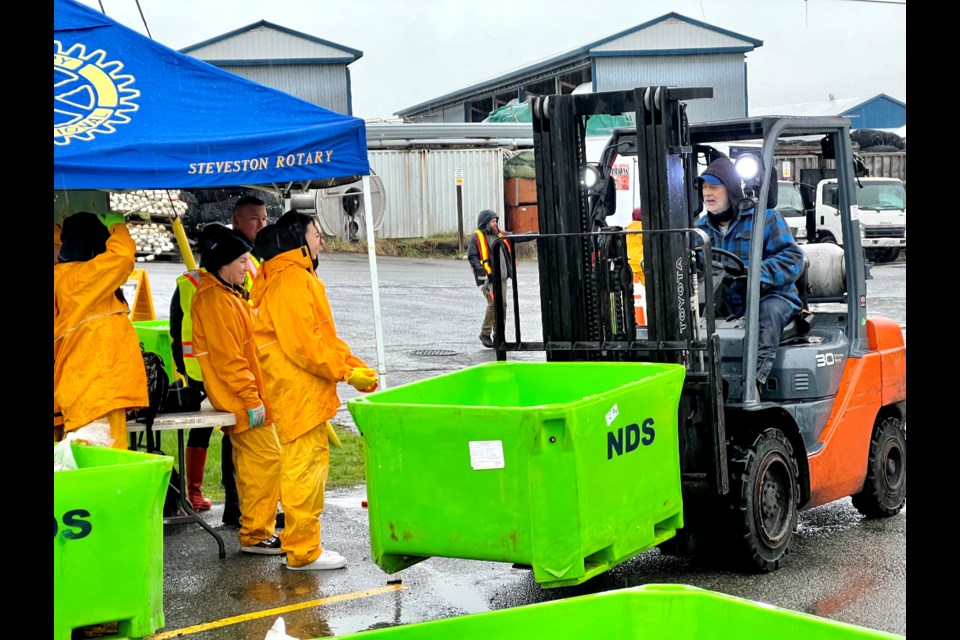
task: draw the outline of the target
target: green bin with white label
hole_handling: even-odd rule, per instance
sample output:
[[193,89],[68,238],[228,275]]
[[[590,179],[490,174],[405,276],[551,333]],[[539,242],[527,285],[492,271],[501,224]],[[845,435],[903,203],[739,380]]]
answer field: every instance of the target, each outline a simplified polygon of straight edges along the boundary
[[70,640],[75,630],[93,626],[118,629],[117,638],[139,638],[149,636],[164,625],[163,600],[163,527],[162,510],[173,462],[172,457],[118,449],[71,444],[77,469],[54,471],[54,640]]
[[682,364],[597,362],[491,362],[349,400],[348,407],[363,437],[372,560],[386,572],[394,573],[432,556],[505,562],[531,566],[536,580],[543,587],[575,586],[673,537],[683,525],[678,436],[678,405],[685,374]]

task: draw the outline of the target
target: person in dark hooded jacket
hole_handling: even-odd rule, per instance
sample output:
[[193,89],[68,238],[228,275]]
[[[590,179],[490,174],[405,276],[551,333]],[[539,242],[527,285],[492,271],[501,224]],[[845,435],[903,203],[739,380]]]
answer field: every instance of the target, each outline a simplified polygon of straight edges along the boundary
[[[471,266],[475,280],[484,298],[486,305],[479,338],[484,347],[491,348],[495,345],[491,336],[494,327],[495,313],[492,277],[494,272],[491,263],[493,256],[493,245],[496,239],[506,235],[498,228],[498,216],[493,210],[485,209],[478,216],[477,228],[469,240],[467,256]],[[500,284],[503,304],[502,311],[506,314],[507,285],[506,280],[512,276],[513,263],[512,248],[509,241],[504,241],[503,248],[500,252]]]
[[[766,209],[763,215],[763,244],[760,278],[759,330],[757,364],[757,383],[761,388],[765,383],[773,365],[783,328],[802,308],[796,283],[804,268],[804,256],[792,235],[789,227],[776,209]],[[702,194],[705,211],[697,221],[697,227],[705,231],[710,237],[712,247],[727,250],[737,255],[749,270],[750,239],[755,226],[755,212],[753,208],[741,211],[739,204],[744,197],[740,179],[731,160],[725,156],[711,162],[696,180]],[[746,278],[737,278],[732,282],[722,303],[726,314],[741,318],[746,312]]]

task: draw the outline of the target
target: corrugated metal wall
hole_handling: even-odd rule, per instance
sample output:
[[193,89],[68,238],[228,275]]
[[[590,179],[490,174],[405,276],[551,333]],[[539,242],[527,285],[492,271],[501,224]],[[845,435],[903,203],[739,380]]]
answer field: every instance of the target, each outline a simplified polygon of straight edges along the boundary
[[297,65],[231,66],[224,69],[258,83],[280,90],[331,110],[344,114],[349,114],[346,64],[327,64],[307,65]]
[[465,121],[465,103],[459,103],[459,104],[447,107],[443,109],[443,117],[442,121],[448,123],[456,123]]
[[874,100],[858,108],[846,111],[843,115],[851,118],[853,128],[867,129],[888,128],[897,128],[906,125],[906,108],[886,100]]
[[714,87],[713,99],[692,100],[687,103],[687,113],[689,122],[699,122],[730,118],[742,118],[747,116],[746,93],[746,82],[742,53],[731,54],[685,55],[654,57],[627,57],[597,58],[596,63],[596,84],[598,92],[631,89],[637,87],[663,85],[682,87]]
[[503,215],[503,149],[426,150],[415,149],[406,151],[370,150],[368,156],[371,168],[382,179],[386,203],[383,221],[376,233],[378,237],[391,238],[429,237],[438,234],[456,234],[458,225],[456,180],[457,170],[462,170],[463,177],[462,194],[463,233],[468,234],[475,228],[477,215],[483,209],[492,209]]

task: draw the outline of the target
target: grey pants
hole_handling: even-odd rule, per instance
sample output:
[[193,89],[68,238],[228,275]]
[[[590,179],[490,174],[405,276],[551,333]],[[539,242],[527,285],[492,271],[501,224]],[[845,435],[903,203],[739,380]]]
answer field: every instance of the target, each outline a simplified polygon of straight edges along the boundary
[[[480,288],[481,293],[484,297],[486,304],[481,330],[481,335],[492,335],[495,321],[495,311],[491,281],[488,279]],[[506,304],[508,289],[506,281],[502,281],[501,286],[504,316],[506,313]]]
[[797,312],[788,301],[776,295],[769,295],[761,298],[759,307],[758,322],[759,333],[758,340],[757,369],[757,380],[759,384],[764,384],[773,366],[783,328]]

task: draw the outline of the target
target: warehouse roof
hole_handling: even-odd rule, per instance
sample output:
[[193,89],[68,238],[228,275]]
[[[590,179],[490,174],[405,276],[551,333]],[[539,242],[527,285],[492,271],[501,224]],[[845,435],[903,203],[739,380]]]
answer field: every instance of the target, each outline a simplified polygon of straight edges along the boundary
[[[426,108],[448,103],[461,96],[465,97],[484,89],[519,81],[538,72],[544,72],[594,57],[619,55],[645,56],[688,55],[702,53],[725,53],[748,52],[763,45],[762,41],[671,12],[662,16],[596,41],[587,44],[471,85],[396,112],[396,115],[402,116],[422,111]],[[668,47],[658,47],[613,51],[608,50],[598,51],[604,45],[666,22],[682,22],[736,40],[722,47],[688,48],[674,46]]]
[[[240,66],[248,64],[303,64],[350,63],[363,56],[363,52],[358,50],[262,20],[215,37],[180,49],[181,53],[189,54],[206,59],[210,51],[198,55],[201,49],[210,49],[216,45],[222,45],[214,48],[218,51],[223,51],[223,43],[228,40],[242,38],[246,39],[271,32],[292,37],[285,39],[284,55],[253,60],[244,58],[222,59],[220,54],[213,57],[218,66]],[[253,40],[266,50],[276,50],[275,42]]]
[[831,96],[829,100],[781,104],[750,108],[750,116],[780,115],[799,116],[828,116],[841,115],[872,102],[879,100],[891,101],[905,108],[906,104],[883,93],[875,95],[844,98],[836,98]]

